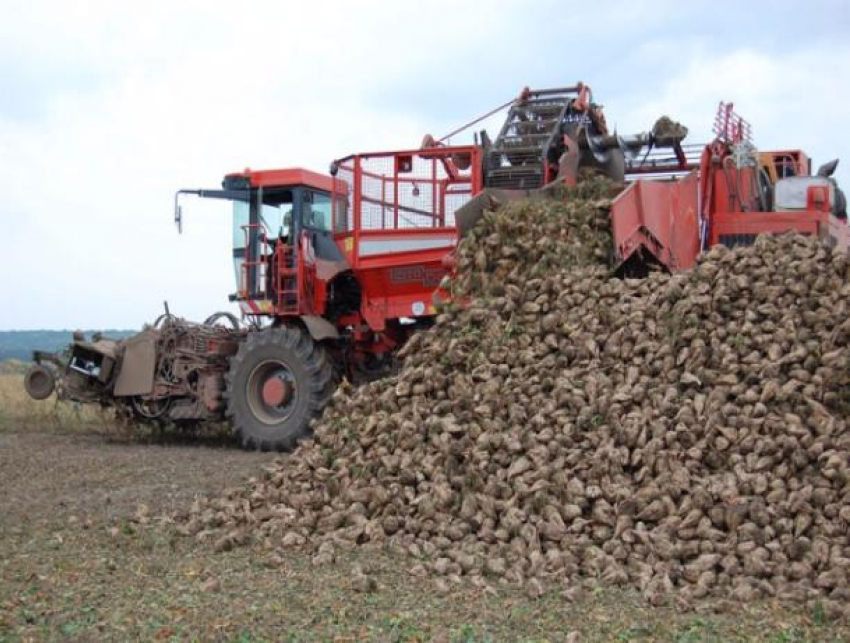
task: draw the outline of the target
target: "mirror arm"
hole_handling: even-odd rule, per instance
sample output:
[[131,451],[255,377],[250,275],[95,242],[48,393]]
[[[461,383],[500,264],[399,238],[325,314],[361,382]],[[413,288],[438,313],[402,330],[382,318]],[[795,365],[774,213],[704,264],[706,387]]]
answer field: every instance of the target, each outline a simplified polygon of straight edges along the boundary
[[188,194],[197,196],[201,198],[214,198],[232,200],[248,201],[249,197],[247,192],[242,190],[221,190],[199,189],[181,189],[175,192],[174,203],[174,221],[178,229],[178,233],[182,233],[182,208],[180,204],[180,195]]

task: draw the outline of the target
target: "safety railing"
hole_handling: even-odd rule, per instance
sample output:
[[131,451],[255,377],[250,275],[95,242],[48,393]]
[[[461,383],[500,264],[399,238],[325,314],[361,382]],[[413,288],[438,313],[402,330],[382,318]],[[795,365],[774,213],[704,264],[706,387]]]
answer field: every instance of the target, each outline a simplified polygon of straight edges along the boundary
[[712,131],[719,140],[728,143],[738,143],[744,141],[753,143],[753,136],[751,124],[734,111],[734,107],[732,103],[719,102]]
[[705,148],[705,144],[686,144],[680,146],[677,150],[669,148],[650,148],[647,152],[641,153],[632,158],[626,158],[625,172],[628,179],[643,178],[673,178],[684,175],[698,168],[702,152]]
[[347,157],[335,163],[338,179],[333,197],[333,228],[337,237],[351,237],[354,241],[344,244],[356,258],[360,236],[383,232],[415,235],[420,232],[454,229],[456,211],[481,189],[481,160],[479,148],[473,146],[447,147],[438,146],[414,151],[363,154]]

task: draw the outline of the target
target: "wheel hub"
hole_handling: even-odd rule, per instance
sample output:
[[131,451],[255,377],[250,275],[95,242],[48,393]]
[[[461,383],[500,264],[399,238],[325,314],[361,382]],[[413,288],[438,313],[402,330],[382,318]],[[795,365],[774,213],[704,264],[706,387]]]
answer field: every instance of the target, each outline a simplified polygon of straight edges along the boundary
[[279,359],[269,359],[263,361],[253,368],[246,383],[246,398],[250,411],[256,419],[265,424],[275,425],[285,421],[292,413],[297,405],[298,393],[297,384],[292,371],[286,363]]
[[263,384],[262,391],[262,398],[264,403],[272,407],[278,407],[286,405],[292,397],[293,387],[291,383],[279,377],[271,377]]

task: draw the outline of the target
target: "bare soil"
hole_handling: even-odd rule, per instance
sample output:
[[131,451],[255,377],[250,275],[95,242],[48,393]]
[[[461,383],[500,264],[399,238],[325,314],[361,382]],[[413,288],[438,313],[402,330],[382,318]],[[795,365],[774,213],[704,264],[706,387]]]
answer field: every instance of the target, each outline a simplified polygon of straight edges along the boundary
[[187,507],[198,494],[220,494],[224,488],[240,484],[277,456],[244,452],[222,436],[192,439],[172,435],[142,436],[66,422],[39,428],[0,410],[0,641],[55,640],[388,641],[772,641],[850,641],[850,631],[821,610],[764,601],[742,606],[722,601],[701,604],[696,612],[678,613],[674,605],[650,607],[636,594],[589,586],[572,596],[553,591],[534,597],[494,582],[491,588],[474,587],[467,582],[439,584],[408,574],[409,562],[384,553],[366,551],[342,552],[335,564],[314,566],[308,553],[279,555],[256,547],[215,554],[209,544],[178,536],[168,516]]

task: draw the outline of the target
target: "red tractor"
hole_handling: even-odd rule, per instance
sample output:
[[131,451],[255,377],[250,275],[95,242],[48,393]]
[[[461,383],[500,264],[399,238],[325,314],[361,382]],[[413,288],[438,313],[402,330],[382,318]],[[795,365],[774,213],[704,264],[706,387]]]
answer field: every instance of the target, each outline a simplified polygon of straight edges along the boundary
[[[714,244],[750,244],[758,233],[796,232],[820,236],[845,249],[848,243],[845,198],[831,177],[835,162],[811,177],[808,158],[800,151],[758,153],[752,145],[749,125],[721,104],[714,142],[708,145],[682,145],[688,130],[668,119],[660,119],[651,132],[624,138],[608,130],[601,107],[593,102],[589,87],[580,83],[574,87],[523,92],[507,104],[507,118],[494,142],[482,131],[474,146],[446,146],[427,135],[418,150],[353,155],[333,162],[329,176],[301,169],[239,172],[225,176],[221,190],[182,190],[177,193],[232,200],[236,293],[231,296],[250,325],[244,330],[232,316],[218,315],[197,326],[168,315],[136,337],[119,342],[77,337],[67,356],[39,354],[25,382],[31,396],[44,400],[56,387],[61,397],[118,406],[138,418],[184,423],[229,415],[247,448],[290,450],[331,398],[338,376],[365,380],[391,372],[396,350],[415,332],[434,323],[434,293],[450,270],[452,249],[481,213],[505,200],[521,198],[554,182],[574,183],[580,167],[593,167],[615,180],[630,183],[613,204],[611,215],[617,273],[636,277],[656,267],[673,272],[692,267],[701,251]],[[181,225],[181,208],[176,203],[175,220]]]

